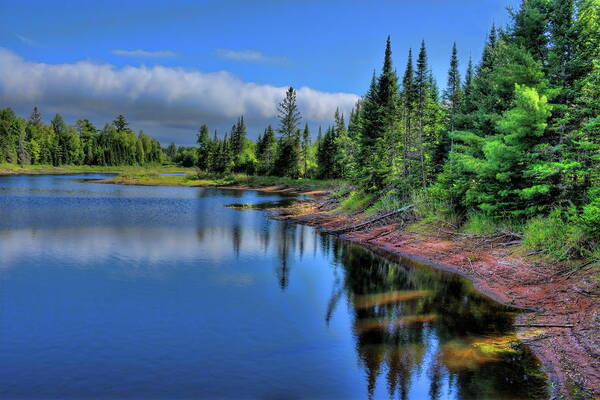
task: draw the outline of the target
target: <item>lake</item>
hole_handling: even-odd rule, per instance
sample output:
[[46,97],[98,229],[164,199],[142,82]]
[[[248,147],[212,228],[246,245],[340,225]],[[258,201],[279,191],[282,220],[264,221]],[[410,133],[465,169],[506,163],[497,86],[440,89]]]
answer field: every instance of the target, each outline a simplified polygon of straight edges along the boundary
[[310,227],[269,219],[267,210],[225,206],[286,201],[290,197],[253,191],[201,188],[128,186],[91,183],[83,180],[107,175],[0,176],[0,399],[546,399],[547,380],[529,349],[514,339],[512,324],[515,312],[477,293],[465,278],[397,257],[385,257]]

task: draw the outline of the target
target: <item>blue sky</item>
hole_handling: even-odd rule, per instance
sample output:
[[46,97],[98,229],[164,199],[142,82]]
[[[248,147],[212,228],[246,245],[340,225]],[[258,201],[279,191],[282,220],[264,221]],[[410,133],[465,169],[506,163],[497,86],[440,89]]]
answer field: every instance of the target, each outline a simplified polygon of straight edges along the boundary
[[[26,115],[34,104],[40,104],[45,119],[60,111],[70,123],[79,117],[87,117],[100,125],[122,112],[128,116],[134,128],[141,128],[163,141],[190,145],[198,125],[204,122],[222,130],[234,123],[236,113],[244,113],[249,121],[252,137],[265,124],[272,121],[276,99],[284,86],[306,87],[299,95],[306,119],[313,126],[327,123],[337,100],[346,112],[358,95],[364,94],[373,69],[380,69],[386,35],[392,35],[395,66],[402,74],[408,48],[417,49],[422,38],[426,42],[432,70],[440,86],[444,86],[452,42],[457,41],[462,68],[471,54],[478,61],[487,32],[492,23],[503,27],[508,21],[507,6],[518,6],[518,0],[322,1],[148,1],[54,1],[0,0],[0,72],[13,78],[0,78],[0,106],[12,106],[19,114]],[[229,96],[218,97],[221,91]],[[231,102],[230,110],[223,110]]]

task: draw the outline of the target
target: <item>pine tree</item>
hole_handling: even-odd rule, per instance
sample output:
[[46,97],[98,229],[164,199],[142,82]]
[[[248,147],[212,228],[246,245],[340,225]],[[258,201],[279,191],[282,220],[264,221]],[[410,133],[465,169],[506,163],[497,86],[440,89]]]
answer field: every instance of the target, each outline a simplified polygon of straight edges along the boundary
[[553,101],[562,104],[573,101],[575,94],[572,89],[574,81],[577,78],[574,63],[574,56],[576,48],[576,33],[574,17],[574,0],[554,0],[554,4],[551,16],[550,27],[550,36],[551,46],[549,52],[549,75],[551,83],[555,86],[561,88],[560,94]]
[[414,170],[413,166],[415,157],[415,146],[413,121],[416,96],[416,92],[412,56],[412,48],[408,52],[407,62],[402,82],[401,103],[401,116],[403,128],[402,149],[401,171],[402,179],[406,180],[413,174]]
[[465,76],[465,79],[463,87],[463,110],[464,108],[464,104],[467,98],[468,99],[469,99],[472,93],[473,89],[473,67],[472,60],[470,57],[469,60]]
[[363,153],[361,158],[363,161],[363,166],[367,165],[369,161],[369,156],[372,152],[372,148],[375,144],[380,134],[380,119],[381,111],[379,103],[379,98],[376,73],[374,71],[373,73],[369,88],[364,98],[363,103],[362,113],[363,127],[361,136]]
[[[378,80],[378,89],[377,91],[379,107],[381,108],[382,116],[381,122],[383,125],[381,128],[382,131],[391,130],[395,123],[397,115],[398,97],[398,78],[393,68],[391,45],[391,39],[389,35],[386,42],[386,46],[384,58],[384,63],[382,68],[382,72]],[[383,132],[379,134],[383,137]]]
[[511,39],[514,43],[527,51],[538,61],[545,65],[547,61],[548,39],[547,31],[552,9],[552,0],[523,0],[517,13],[509,8],[509,12],[512,18],[512,25],[510,29]]
[[389,35],[386,42],[382,72],[378,78],[373,74],[372,82],[363,102],[362,115],[362,138],[361,165],[363,186],[369,190],[377,190],[382,188],[390,177],[394,161],[397,157],[398,127],[398,77],[393,67],[391,45],[391,40]]
[[444,101],[446,105],[448,114],[448,128],[450,132],[456,129],[456,120],[461,106],[462,96],[461,81],[459,69],[459,63],[457,53],[456,43],[453,44],[448,77],[447,87],[444,93]]
[[296,91],[291,87],[289,87],[284,98],[277,108],[280,125],[278,131],[280,133],[285,137],[294,137],[298,130],[298,126],[301,119],[301,115],[298,109],[296,97]]
[[424,144],[425,135],[424,131],[425,127],[425,109],[427,102],[427,98],[429,94],[429,81],[430,77],[428,71],[426,50],[424,41],[422,41],[417,61],[417,68],[415,76],[416,112],[416,117],[418,125],[418,153],[420,166],[421,180],[421,184],[424,188],[426,184],[427,178],[425,162],[425,142]]
[[256,152],[258,160],[258,172],[261,174],[268,175],[272,174],[277,154],[277,142],[273,128],[269,125],[264,132],[257,144]]
[[113,125],[117,131],[124,131],[128,129],[128,125],[129,125],[124,115],[120,114],[119,114],[115,120],[113,121]]
[[236,124],[232,127],[231,136],[231,141],[232,151],[235,156],[238,157],[242,154],[246,138],[246,128],[243,115],[238,118]]
[[286,95],[282,101],[278,106],[278,117],[280,121],[280,126],[278,130],[282,135],[279,141],[278,150],[278,155],[276,165],[276,172],[282,175],[297,178],[300,174],[300,149],[301,143],[298,125],[301,119],[296,100],[296,91],[291,87],[287,90]]
[[198,150],[197,148],[198,158],[197,167],[201,170],[205,171],[208,170],[211,150],[211,146],[209,134],[209,130],[207,125],[203,124],[200,128],[197,137]]
[[66,141],[65,138],[67,134],[67,130],[66,125],[62,117],[57,113],[51,122],[51,123],[56,139],[56,143],[54,149],[54,153],[53,157],[55,165],[59,165],[67,163],[67,156],[64,150]]

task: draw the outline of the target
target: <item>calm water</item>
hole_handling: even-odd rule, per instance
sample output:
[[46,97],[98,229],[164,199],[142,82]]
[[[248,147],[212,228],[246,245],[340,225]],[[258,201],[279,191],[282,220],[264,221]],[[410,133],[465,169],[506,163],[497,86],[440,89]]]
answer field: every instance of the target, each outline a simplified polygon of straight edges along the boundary
[[509,346],[513,313],[475,293],[462,278],[404,260],[385,259],[369,251],[306,227],[267,219],[264,210],[228,208],[224,205],[283,201],[283,196],[255,192],[198,188],[118,186],[82,182],[87,176],[0,177],[0,399],[389,399],[546,399],[545,379],[532,355],[520,344]]

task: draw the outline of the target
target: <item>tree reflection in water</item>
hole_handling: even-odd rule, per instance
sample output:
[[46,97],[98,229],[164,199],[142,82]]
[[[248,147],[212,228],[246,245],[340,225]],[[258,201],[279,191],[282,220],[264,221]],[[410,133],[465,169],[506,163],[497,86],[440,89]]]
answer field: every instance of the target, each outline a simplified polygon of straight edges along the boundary
[[365,371],[369,396],[373,397],[378,379],[385,375],[389,396],[407,399],[414,380],[425,378],[429,381],[429,399],[439,399],[450,390],[457,390],[451,397],[460,399],[483,398],[540,399],[547,398],[547,393],[543,390],[545,379],[532,353],[512,335],[512,323],[515,311],[494,302],[477,293],[468,281],[459,276],[428,267],[404,258],[385,258],[355,245],[324,234],[320,234],[322,250],[333,252],[334,269],[343,269],[343,279],[338,271],[325,317],[328,324],[341,297],[345,294],[353,319],[353,328],[358,357]]
[[[300,261],[307,245],[313,245],[313,257],[319,249],[332,262],[333,286],[325,309],[324,322],[329,326],[336,310],[345,298],[352,321],[352,331],[359,363],[365,371],[366,389],[370,398],[374,397],[376,389],[384,384],[390,397],[404,399],[415,398],[415,391],[428,387],[429,399],[505,398],[510,399],[547,399],[545,376],[541,373],[539,364],[528,349],[517,340],[513,332],[512,322],[516,311],[496,303],[476,292],[466,279],[404,258],[379,255],[355,244],[286,221],[270,222],[266,218],[264,224],[257,232],[257,243],[266,252],[271,242],[274,246],[276,258],[275,277],[280,290],[285,291],[289,286],[291,265]],[[231,223],[230,233],[234,255],[238,258],[242,241],[242,224],[239,218]],[[314,243],[307,240],[308,232],[314,232]]]

